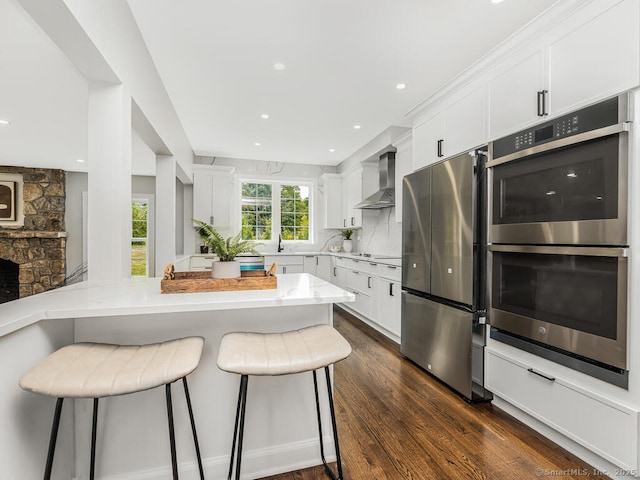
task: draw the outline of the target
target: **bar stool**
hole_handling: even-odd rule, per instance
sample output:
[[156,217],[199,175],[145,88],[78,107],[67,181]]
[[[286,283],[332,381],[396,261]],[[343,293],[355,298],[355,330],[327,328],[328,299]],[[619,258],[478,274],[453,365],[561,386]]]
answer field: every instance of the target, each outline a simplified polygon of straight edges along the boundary
[[187,337],[159,343],[144,345],[119,345],[96,343],[79,343],[63,347],[50,355],[22,376],[20,380],[20,387],[25,390],[57,398],[45,470],[44,479],[50,480],[61,413],[64,398],[93,398],[93,409],[90,472],[90,479],[94,480],[98,402],[99,398],[128,394],[142,391],[165,385],[173,479],[178,480],[178,474],[171,393],[171,384],[182,379],[191,425],[201,480],[205,480],[186,376],[195,370],[199,363],[204,343],[203,337]]
[[[221,341],[217,361],[218,367],[224,371],[241,375],[228,480],[232,478],[234,459],[237,449],[236,480],[240,480],[241,462],[248,379],[248,375],[265,376],[277,376],[312,371],[314,385],[321,457],[326,473],[334,480],[341,480],[343,477],[333,399],[330,380],[329,366],[349,356],[351,352],[351,346],[332,326],[324,324],[281,333],[250,333],[234,332],[224,335]],[[316,370],[324,367],[332,422],[338,474],[337,478],[325,460]]]

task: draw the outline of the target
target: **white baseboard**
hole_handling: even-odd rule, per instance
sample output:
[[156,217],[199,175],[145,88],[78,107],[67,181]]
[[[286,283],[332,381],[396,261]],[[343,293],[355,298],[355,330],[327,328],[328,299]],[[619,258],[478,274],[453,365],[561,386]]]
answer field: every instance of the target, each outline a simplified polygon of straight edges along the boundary
[[[258,478],[310,467],[321,464],[320,450],[318,440],[314,439],[256,450],[244,451],[242,457],[242,479]],[[171,466],[169,466],[122,474],[99,477],[100,480],[172,480]],[[205,478],[215,480],[227,478],[229,465],[230,454],[211,458],[203,459]],[[180,480],[200,480],[197,461],[179,463]],[[324,436],[326,458],[329,463],[335,461],[335,454],[332,436]]]

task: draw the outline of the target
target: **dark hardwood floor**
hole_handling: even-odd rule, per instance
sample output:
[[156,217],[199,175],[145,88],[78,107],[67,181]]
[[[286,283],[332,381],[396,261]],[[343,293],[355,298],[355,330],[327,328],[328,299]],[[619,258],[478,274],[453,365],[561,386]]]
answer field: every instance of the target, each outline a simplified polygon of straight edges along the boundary
[[[444,385],[402,357],[398,346],[339,308],[335,308],[335,326],[353,346],[353,354],[335,366],[335,402],[345,480],[404,479],[420,480],[437,479],[531,479],[549,477],[568,479],[582,479],[585,475],[562,475],[573,469],[592,471],[590,466],[489,403],[469,404]],[[326,479],[322,468],[316,467],[271,477],[267,480],[307,480]]]

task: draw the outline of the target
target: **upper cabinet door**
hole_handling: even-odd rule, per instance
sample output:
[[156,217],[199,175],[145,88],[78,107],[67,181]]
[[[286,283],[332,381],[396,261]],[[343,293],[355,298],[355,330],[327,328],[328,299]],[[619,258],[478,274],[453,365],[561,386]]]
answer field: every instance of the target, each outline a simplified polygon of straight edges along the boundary
[[519,52],[499,63],[491,72],[489,78],[489,110],[490,114],[489,131],[489,139],[496,139],[529,126],[541,119],[538,101],[538,92],[542,92],[545,88],[544,75],[544,50],[542,45],[534,45],[532,49]]
[[218,228],[229,228],[231,225],[231,216],[233,185],[233,167],[219,167],[194,165],[193,208],[193,218],[210,224]]
[[635,87],[640,84],[640,35],[639,31],[640,3],[636,0],[601,0],[593,2],[551,31],[548,36],[549,105],[553,115],[567,113],[574,109]]
[[411,132],[407,133],[400,140],[394,143],[397,149],[395,160],[395,222],[402,222],[403,196],[403,176],[410,174],[413,170],[412,139]]
[[413,142],[413,169],[417,170],[440,160],[444,155],[442,148],[444,137],[444,129],[442,115],[438,110],[425,119],[418,120],[414,125],[412,134]]
[[324,209],[323,216],[323,228],[328,229],[334,229],[343,228],[343,212],[342,177],[338,174],[325,174],[321,176],[322,182],[323,205]]
[[440,148],[442,155],[448,157],[463,152],[486,142],[487,138],[486,118],[487,106],[486,84],[483,78],[478,78],[467,87],[447,101],[444,111],[444,141]]

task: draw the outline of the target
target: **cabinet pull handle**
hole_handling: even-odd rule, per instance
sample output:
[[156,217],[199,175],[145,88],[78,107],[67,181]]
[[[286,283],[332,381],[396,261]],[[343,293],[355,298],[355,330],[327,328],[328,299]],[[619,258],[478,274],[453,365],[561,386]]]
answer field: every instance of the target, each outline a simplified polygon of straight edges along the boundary
[[316,266],[318,266],[319,262],[319,260],[317,256],[316,258]]
[[336,269],[335,265],[333,268],[333,275],[334,277],[337,276]]
[[351,226],[354,226],[355,224],[355,217],[351,217]]
[[390,296],[394,296],[393,289],[393,283],[389,283],[389,294]]
[[547,104],[547,98],[548,90],[542,90],[537,92],[537,105],[538,111],[537,113],[540,117],[548,115]]
[[343,219],[343,227],[346,227],[346,219],[347,218]]
[[283,274],[286,274],[286,266],[283,266]]
[[371,266],[377,266],[377,263],[370,263]]
[[398,267],[394,266],[387,266],[387,268],[391,269],[395,269],[394,270]]
[[545,379],[551,381],[549,382],[553,382],[556,380],[555,377],[545,374],[542,373],[537,371],[532,368],[528,368],[527,371],[531,373],[541,377]]
[[354,274],[358,274],[359,276],[360,272],[358,271],[353,271]]
[[211,216],[210,219],[210,224],[213,225],[214,223],[214,216]]
[[444,156],[443,153],[443,144],[444,140],[443,139],[439,139],[437,142],[437,157],[439,157],[439,158]]
[[368,288],[371,288],[371,277],[368,277],[367,284],[368,284]]

